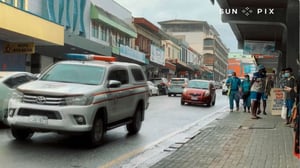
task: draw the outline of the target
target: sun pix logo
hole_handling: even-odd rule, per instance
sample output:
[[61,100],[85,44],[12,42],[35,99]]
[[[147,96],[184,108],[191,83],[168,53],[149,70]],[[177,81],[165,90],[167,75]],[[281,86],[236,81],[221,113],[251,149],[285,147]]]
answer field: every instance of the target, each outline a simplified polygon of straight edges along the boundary
[[247,7],[243,7],[241,8],[224,8],[220,9],[220,14],[231,15],[238,15],[242,14],[246,16],[257,15],[274,15],[275,13],[275,9],[273,8],[253,8]]

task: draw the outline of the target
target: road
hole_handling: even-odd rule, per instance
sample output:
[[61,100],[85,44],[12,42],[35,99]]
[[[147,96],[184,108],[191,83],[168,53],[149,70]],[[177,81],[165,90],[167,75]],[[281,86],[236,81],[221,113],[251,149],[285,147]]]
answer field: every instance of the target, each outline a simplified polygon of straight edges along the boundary
[[175,97],[161,96],[154,96],[150,98],[150,105],[146,112],[145,120],[143,123],[141,131],[136,135],[132,136],[128,136],[124,126],[110,131],[105,136],[103,145],[93,149],[90,149],[84,146],[81,138],[55,134],[56,133],[38,133],[33,136],[32,139],[24,142],[15,141],[11,135],[9,129],[0,129],[0,157],[1,167],[10,168],[22,167],[23,168],[63,168],[89,168],[112,167],[121,163],[136,155],[137,155],[150,148],[152,148],[156,145],[168,141],[169,145],[175,141],[177,135],[196,126],[204,126],[216,118],[216,113],[224,113],[228,103],[227,97],[221,95],[221,90],[217,90],[217,96],[216,105],[212,107],[183,105],[185,106],[180,105],[180,96]]

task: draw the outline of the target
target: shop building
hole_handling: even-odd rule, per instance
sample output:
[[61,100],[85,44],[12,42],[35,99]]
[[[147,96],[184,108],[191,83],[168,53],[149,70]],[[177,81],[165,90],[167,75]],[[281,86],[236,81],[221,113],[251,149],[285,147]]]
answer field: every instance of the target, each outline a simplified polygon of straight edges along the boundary
[[168,38],[159,28],[144,18],[134,18],[133,23],[135,26],[138,34],[136,39],[135,40],[135,48],[140,51],[146,54],[146,60],[150,63],[146,65],[146,71],[147,77],[148,79],[162,77],[168,78],[173,75],[176,70],[176,66],[167,60],[166,61],[165,54],[165,49],[162,42]]
[[0,65],[1,71],[31,71],[37,66],[33,60],[36,58],[35,54],[39,46],[48,46],[50,47],[55,46],[59,47],[64,45],[64,27],[50,20],[44,18],[29,11],[35,6],[32,5],[33,1],[22,0],[16,1],[11,0],[9,1],[2,0],[0,4]]
[[[1,34],[0,39],[1,51],[11,42],[11,46],[18,44],[29,44],[34,46],[34,50],[26,53],[13,53],[1,52],[1,66],[3,70],[24,70],[38,73],[54,62],[64,59],[64,53],[81,53],[88,54],[111,55],[115,56],[120,61],[134,62],[143,65],[147,64],[144,53],[138,51],[133,48],[134,44],[134,40],[137,36],[136,30],[132,25],[132,19],[131,12],[112,0],[108,1],[102,0],[81,0],[75,1],[63,0],[59,1],[51,0],[31,0],[17,1],[10,0],[10,1],[0,2],[1,7],[0,12],[2,20],[14,20],[14,22],[0,22]],[[19,68],[12,67],[18,64]]]
[[227,63],[227,55],[229,51],[222,42],[219,37],[219,35],[215,29],[205,21],[183,20],[170,20],[166,21],[158,22],[161,26],[163,31],[179,39],[186,41],[190,46],[192,48],[196,51],[202,56],[200,62],[203,63],[199,66],[206,68],[202,68],[201,74],[201,78],[219,81],[226,77]]

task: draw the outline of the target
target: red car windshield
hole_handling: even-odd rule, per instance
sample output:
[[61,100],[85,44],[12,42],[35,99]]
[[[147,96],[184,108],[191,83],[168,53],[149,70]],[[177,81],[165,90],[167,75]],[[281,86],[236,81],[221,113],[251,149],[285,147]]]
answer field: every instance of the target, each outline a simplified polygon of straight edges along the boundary
[[189,81],[188,86],[186,87],[191,88],[206,89],[210,88],[209,87],[209,83],[204,81]]

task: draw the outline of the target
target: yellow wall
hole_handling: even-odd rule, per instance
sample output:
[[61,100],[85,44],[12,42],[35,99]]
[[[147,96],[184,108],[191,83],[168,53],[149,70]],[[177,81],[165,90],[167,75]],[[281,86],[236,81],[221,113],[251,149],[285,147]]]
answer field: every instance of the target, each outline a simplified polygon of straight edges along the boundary
[[63,45],[64,43],[64,27],[49,21],[23,11],[2,3],[0,3],[0,29],[5,29],[10,31],[15,32],[28,36],[48,42],[49,42],[49,46],[50,44],[59,45]]

